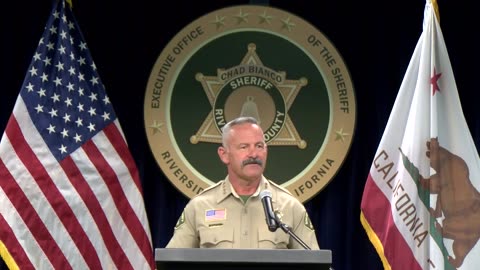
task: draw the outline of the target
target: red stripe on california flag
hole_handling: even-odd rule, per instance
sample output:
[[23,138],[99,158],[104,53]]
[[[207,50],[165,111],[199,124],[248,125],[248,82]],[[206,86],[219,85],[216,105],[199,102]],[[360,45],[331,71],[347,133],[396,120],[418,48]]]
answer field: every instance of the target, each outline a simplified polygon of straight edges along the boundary
[[[127,167],[134,182],[139,190],[139,194],[143,194],[139,176],[137,168],[132,156],[124,139],[122,135],[115,124],[113,123],[103,129],[106,136],[110,142],[114,147],[119,156],[120,156]],[[154,263],[151,259],[151,244],[149,236],[145,230],[141,230],[135,229],[143,226],[141,222],[136,215],[132,215],[128,214],[127,216],[132,220],[126,223],[137,244],[140,249],[152,268],[155,268]]]
[[[1,178],[0,185],[28,228],[33,237],[37,240],[37,244],[43,251],[54,268],[59,269],[71,269],[72,267],[55,241],[29,200],[24,193],[16,181],[5,166],[4,162],[0,158],[0,174]],[[11,231],[10,227],[8,225],[2,228],[3,233],[5,233],[4,229],[8,228]],[[18,249],[9,248],[9,250],[16,250]],[[6,240],[2,235],[2,241]]]
[[[373,230],[383,245],[385,256],[393,269],[399,269],[420,270],[422,269],[416,260],[408,244],[397,228],[392,216],[390,203],[381,190],[377,186],[370,173],[369,173],[364,192],[367,196],[362,201],[362,207],[364,215]],[[373,215],[370,213],[372,212],[376,213]],[[370,209],[375,211],[369,211]]]
[[[11,142],[18,156],[29,172],[32,175],[48,201],[50,205],[55,212],[82,255],[86,257],[96,252],[91,242],[79,222],[77,218],[65,199],[56,186],[41,163],[24,138],[16,119],[12,117],[5,131]],[[91,269],[100,269],[101,265],[99,260],[89,260],[87,263]],[[48,255],[51,256],[58,256],[57,252]],[[43,235],[36,239],[43,241]],[[48,249],[43,251],[48,254],[51,251]],[[64,266],[59,268],[54,265],[56,269],[64,268]]]
[[[90,187],[70,156],[68,156],[61,162],[61,166],[67,174],[69,179],[75,179],[71,182],[89,210],[95,222],[109,253],[119,270],[129,264],[128,260],[125,255],[122,248],[116,238],[101,206],[96,196]],[[85,260],[89,260],[93,259],[98,260],[98,253],[86,255]]]

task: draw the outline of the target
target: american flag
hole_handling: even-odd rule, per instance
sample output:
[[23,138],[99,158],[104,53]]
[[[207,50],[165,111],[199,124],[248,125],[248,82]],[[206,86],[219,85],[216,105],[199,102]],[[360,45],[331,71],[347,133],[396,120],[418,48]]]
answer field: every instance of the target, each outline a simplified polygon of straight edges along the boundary
[[226,217],[226,210],[224,209],[214,209],[210,210],[207,210],[205,214],[205,221],[207,222],[220,220],[224,220]]
[[56,1],[27,73],[12,113],[0,142],[0,252],[9,268],[32,269],[154,269],[154,264],[151,238],[138,171],[127,145],[122,130],[74,16],[64,1]]

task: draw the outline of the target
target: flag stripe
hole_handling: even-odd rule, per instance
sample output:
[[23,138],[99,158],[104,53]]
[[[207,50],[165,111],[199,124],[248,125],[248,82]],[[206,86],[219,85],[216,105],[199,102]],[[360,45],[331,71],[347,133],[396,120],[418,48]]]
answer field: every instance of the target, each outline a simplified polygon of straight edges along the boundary
[[[60,163],[65,172],[66,172],[69,179],[75,179],[75,181],[71,181],[77,191],[89,210],[99,230],[108,251],[117,267],[117,268],[122,269],[122,262],[126,268],[129,264],[125,257],[125,254],[122,249],[113,233],[112,229],[98,200],[88,184],[71,157],[67,157]],[[96,253],[85,258],[87,261],[91,259],[99,259]]]
[[[80,224],[65,198],[60,192],[43,166],[26,141],[15,118],[12,118],[5,132],[11,141],[11,142],[23,163],[31,174],[36,176],[36,182],[60,220],[72,238],[72,239],[84,258],[86,258],[95,253],[95,249]],[[88,262],[90,269],[98,269],[101,267],[99,259],[95,260],[90,259]],[[42,237],[39,237],[37,241],[41,241]]]
[[[9,200],[10,200],[19,213],[21,217],[35,238],[38,244],[44,251],[48,250],[52,253],[45,253],[50,261],[56,268],[60,267],[64,269],[71,269],[71,266],[59,247],[52,237],[50,233],[37,213],[13,177],[10,175],[3,162],[0,159],[0,170],[2,177],[1,186]],[[57,257],[53,255],[57,253]]]
[[[117,176],[113,170],[107,162],[102,154],[96,146],[92,141],[87,141],[82,147],[88,157],[99,174],[99,178],[105,181],[107,187],[115,204],[116,208],[122,216],[123,211],[127,211],[134,219],[136,216],[127,200],[125,198],[123,191],[119,185]],[[126,269],[131,269],[132,266],[126,257],[124,251],[120,250],[114,259],[115,263],[119,263],[120,266]]]
[[[5,219],[3,215],[0,215],[0,227],[3,228],[0,232],[1,235],[0,238],[4,239],[4,242],[0,251],[4,260],[7,265],[9,269],[18,269],[18,264],[11,258],[13,257],[22,262],[22,270],[30,270],[30,269],[34,270],[35,268],[29,259],[25,251],[21,247],[21,245],[16,237],[10,237],[15,234]],[[4,257],[5,250],[3,250],[3,245],[15,248],[11,249],[15,254],[9,254],[8,253],[9,257],[5,259],[6,253]]]
[[384,254],[378,254],[386,257],[390,265],[394,266],[399,269],[420,270],[422,269],[414,257],[412,252],[407,243],[395,225],[392,215],[390,203],[383,193],[375,183],[371,175],[369,174],[365,189],[365,193],[368,194],[368,200],[362,200],[362,209],[375,209],[375,212],[369,211],[363,212],[364,216],[382,244]]
[[[131,194],[135,194],[138,192],[138,196],[142,196],[141,187],[138,172],[135,168],[136,166],[131,155],[127,154],[128,152],[128,147],[120,131],[117,126],[112,124],[104,129],[104,133],[114,147],[116,151],[123,161],[123,162],[127,167],[133,182],[136,184],[137,190],[128,193]],[[145,230],[139,230],[135,228],[143,226],[140,220],[136,215],[132,215],[128,212],[124,214],[128,217],[126,224],[138,245],[141,249],[141,251],[147,260],[150,256],[151,250],[149,247],[151,246],[150,239],[146,232],[149,231],[149,227],[145,227]],[[138,198],[133,198],[129,200],[135,200]],[[147,218],[144,216],[140,218]],[[152,264],[151,267],[155,267]],[[129,207],[129,212],[131,209]]]
[[114,148],[123,162],[127,167],[134,182],[138,190],[140,191],[142,190],[140,181],[137,169],[136,170],[136,165],[132,157],[129,153],[129,150],[125,140],[119,129],[115,125],[111,125],[106,127],[103,131],[105,135],[111,143]]
[[[5,233],[0,235],[2,241],[7,245],[12,238],[18,239],[14,242],[29,243],[36,243],[35,234],[43,235],[41,231],[36,226],[48,225],[40,223],[35,226],[34,221],[31,230],[25,222],[30,221],[30,218],[24,221],[23,216],[35,218],[39,211],[38,207],[30,211],[29,206],[35,207],[39,205],[43,206],[42,210],[48,209],[46,201],[43,197],[38,194],[42,194],[37,188],[28,188],[28,183],[31,179],[24,177],[20,180],[19,175],[25,170],[22,163],[18,158],[7,137],[3,135],[1,143],[3,147],[0,149],[1,161],[5,169],[0,168],[0,179],[7,179],[11,177],[18,181],[14,184],[22,186],[20,192],[5,183],[5,187],[1,185],[0,197],[1,215],[11,227],[0,227],[1,232],[4,228],[8,232],[13,231],[12,235]],[[26,267],[34,262],[37,269],[45,269],[52,268],[50,261],[46,256],[38,243],[33,246],[26,246],[24,251],[26,252],[29,258],[24,259],[22,256],[16,258],[17,253],[21,255],[21,251],[14,249],[10,249],[6,246],[8,252],[2,252],[2,256],[6,256],[5,260],[10,265],[12,261],[18,266]],[[28,204],[24,206],[20,204],[20,210],[25,211],[22,216],[10,198],[20,199],[14,195],[20,194],[27,196],[29,201],[41,201],[41,203],[33,205]],[[47,242],[48,235],[42,239]],[[36,228],[39,232],[35,231]],[[34,187],[34,185],[29,186]]]
[[[98,171],[102,179],[106,179],[106,183],[109,190],[112,195],[112,198],[121,217],[130,232],[133,236],[134,240],[137,241],[145,235],[144,231],[135,229],[142,226],[137,216],[128,201],[117,176],[95,144],[91,141],[84,144],[82,147],[91,161]],[[148,253],[143,255],[148,256]],[[126,267],[127,265],[122,266]]]

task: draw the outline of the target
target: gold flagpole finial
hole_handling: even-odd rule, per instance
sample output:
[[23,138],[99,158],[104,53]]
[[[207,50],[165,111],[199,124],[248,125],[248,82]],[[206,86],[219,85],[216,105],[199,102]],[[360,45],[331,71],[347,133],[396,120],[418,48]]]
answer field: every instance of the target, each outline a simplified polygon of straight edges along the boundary
[[439,9],[438,5],[437,0],[431,0],[431,3],[433,8],[438,21],[440,22],[440,18]]

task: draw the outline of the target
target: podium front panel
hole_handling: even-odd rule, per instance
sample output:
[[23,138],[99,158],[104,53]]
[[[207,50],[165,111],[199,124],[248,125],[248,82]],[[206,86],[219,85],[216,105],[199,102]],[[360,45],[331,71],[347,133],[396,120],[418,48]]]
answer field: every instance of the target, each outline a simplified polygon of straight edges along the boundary
[[287,249],[283,250],[269,249],[225,249],[175,248],[162,249],[158,248],[155,251],[155,259],[158,270],[176,270],[193,269],[203,267],[212,270],[218,270],[229,269],[238,270],[242,269],[255,270],[309,269],[322,270],[326,270],[330,269],[332,258],[332,254],[330,250],[297,250]]

